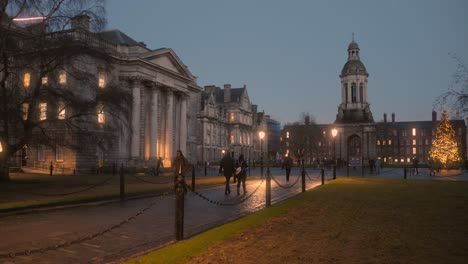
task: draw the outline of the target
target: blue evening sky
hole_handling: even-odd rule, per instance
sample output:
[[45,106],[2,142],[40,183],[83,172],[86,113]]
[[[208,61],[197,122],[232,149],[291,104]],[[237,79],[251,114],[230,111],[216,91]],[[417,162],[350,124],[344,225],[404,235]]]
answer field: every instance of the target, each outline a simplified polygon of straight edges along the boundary
[[358,1],[340,0],[282,0],[131,0],[108,0],[107,5],[108,28],[121,30],[138,41],[144,41],[151,50],[163,47],[172,48],[198,79],[199,86],[213,84],[220,86],[229,82],[234,88],[246,84],[251,101],[283,124],[297,121],[303,112],[310,112],[318,123],[329,123],[334,121],[341,98],[339,74],[347,58],[347,48],[353,32],[361,50],[361,58],[369,73],[369,99],[375,121],[382,120],[383,112],[395,112],[397,121],[430,120],[434,99],[449,87],[457,65],[448,53],[455,53],[464,63],[468,65],[468,0],[395,0],[389,1],[367,0]]

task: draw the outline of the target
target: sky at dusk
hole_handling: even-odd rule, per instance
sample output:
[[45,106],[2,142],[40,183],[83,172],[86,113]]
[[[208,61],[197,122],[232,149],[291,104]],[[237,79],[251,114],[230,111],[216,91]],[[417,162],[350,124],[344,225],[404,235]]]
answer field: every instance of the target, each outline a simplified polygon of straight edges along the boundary
[[249,0],[131,0],[107,0],[108,29],[119,29],[136,40],[145,42],[150,49],[157,49],[163,47],[172,48],[198,79],[198,86],[231,84],[235,87],[247,86],[251,101],[283,124],[297,121],[303,112],[309,112],[319,124],[334,122],[341,97],[339,74],[347,59],[347,48],[353,33],[361,51],[360,56],[369,73],[368,86],[369,100],[375,121],[383,120],[383,112],[395,112],[397,121],[430,120],[435,99],[449,87],[457,64],[449,53],[455,54],[463,63],[468,64],[468,0],[398,0],[386,1],[368,0],[364,1],[332,0],[303,1]]

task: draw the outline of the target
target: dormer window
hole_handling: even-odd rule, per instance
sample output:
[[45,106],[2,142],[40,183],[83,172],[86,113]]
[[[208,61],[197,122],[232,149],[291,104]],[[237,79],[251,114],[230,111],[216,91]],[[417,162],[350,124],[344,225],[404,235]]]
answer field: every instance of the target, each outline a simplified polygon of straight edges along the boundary
[[105,80],[105,76],[104,72],[100,71],[98,74],[98,85],[100,88],[104,88],[106,84]]
[[63,85],[66,84],[67,80],[67,76],[65,71],[63,70],[62,69],[59,73],[59,84]]
[[27,88],[30,86],[31,76],[29,72],[25,72],[27,73],[24,73],[23,81],[23,85],[26,89]]

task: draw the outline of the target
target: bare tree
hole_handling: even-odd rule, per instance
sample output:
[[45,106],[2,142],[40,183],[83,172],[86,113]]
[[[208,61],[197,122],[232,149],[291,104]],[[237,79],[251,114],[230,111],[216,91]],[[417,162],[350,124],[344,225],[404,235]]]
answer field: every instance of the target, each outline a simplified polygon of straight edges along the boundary
[[99,31],[103,29],[105,22],[104,1],[78,0],[0,0],[0,117],[0,179],[8,179],[9,161],[15,154],[30,144],[38,144],[54,147],[59,145],[79,151],[97,145],[104,150],[110,148],[115,140],[117,130],[125,125],[131,104],[131,93],[119,86],[119,81],[108,77],[104,88],[96,73],[96,67],[108,76],[112,75],[112,63],[116,58],[108,43],[101,39]]
[[434,106],[439,108],[442,110],[446,110],[452,113],[454,116],[463,118],[467,116],[468,112],[468,70],[463,62],[455,55],[451,56],[457,62],[457,67],[455,72],[451,83],[447,91],[445,92],[436,99]]

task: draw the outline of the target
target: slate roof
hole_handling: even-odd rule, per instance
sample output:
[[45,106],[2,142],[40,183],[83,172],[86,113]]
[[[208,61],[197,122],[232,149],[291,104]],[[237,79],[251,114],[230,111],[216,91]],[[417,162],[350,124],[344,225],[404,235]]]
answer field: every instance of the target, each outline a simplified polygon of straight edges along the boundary
[[130,46],[137,46],[142,44],[140,43],[119,30],[109,30],[111,31],[106,31],[99,33],[99,37],[100,36],[104,39],[121,45]]

